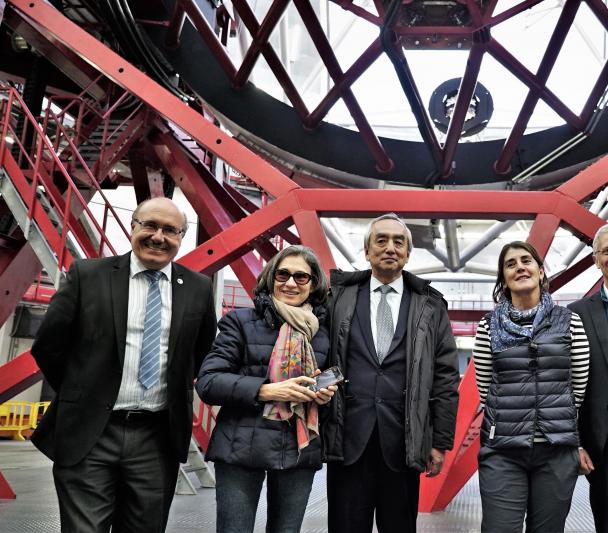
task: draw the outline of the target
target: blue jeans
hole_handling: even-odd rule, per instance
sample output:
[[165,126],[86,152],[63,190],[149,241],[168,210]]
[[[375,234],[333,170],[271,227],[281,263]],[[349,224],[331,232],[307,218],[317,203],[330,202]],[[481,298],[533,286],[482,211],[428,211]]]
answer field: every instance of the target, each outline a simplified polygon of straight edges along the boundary
[[245,533],[253,531],[258,503],[264,479],[267,477],[267,512],[266,533],[298,533],[301,527],[316,470],[309,468],[302,468],[279,470],[252,469],[219,462],[215,462],[217,518],[216,533]]

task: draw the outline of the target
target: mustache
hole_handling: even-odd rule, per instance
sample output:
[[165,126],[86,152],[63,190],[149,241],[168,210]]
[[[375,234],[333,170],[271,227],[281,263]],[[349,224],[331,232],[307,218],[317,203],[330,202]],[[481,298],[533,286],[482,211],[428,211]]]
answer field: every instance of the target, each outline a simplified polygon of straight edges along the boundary
[[163,243],[156,243],[150,239],[143,240],[143,244],[148,247],[160,250],[165,250],[167,249],[167,245]]

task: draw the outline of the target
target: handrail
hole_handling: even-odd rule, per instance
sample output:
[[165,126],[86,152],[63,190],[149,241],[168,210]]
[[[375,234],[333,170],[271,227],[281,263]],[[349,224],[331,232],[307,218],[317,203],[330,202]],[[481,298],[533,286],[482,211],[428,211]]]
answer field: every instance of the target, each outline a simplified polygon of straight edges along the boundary
[[[86,251],[88,243],[84,243],[81,231],[76,231],[79,217],[72,214],[72,204],[76,203],[93,225],[98,234],[99,242],[98,257],[106,245],[113,255],[117,253],[105,233],[105,229],[100,226],[85,200],[54,149],[52,142],[45,134],[48,123],[48,117],[44,123],[44,128],[37,121],[26,106],[18,92],[12,88],[0,88],[0,93],[8,94],[8,98],[0,100],[0,110],[5,110],[0,117],[2,128],[2,138],[0,138],[0,166],[3,166],[5,155],[7,151],[7,137],[9,133],[14,139],[13,149],[18,148],[21,162],[27,162],[26,171],[31,181],[29,185],[32,198],[22,198],[26,204],[29,200],[27,220],[35,220],[36,204],[41,206],[36,194],[40,185],[48,192],[47,196],[57,215],[62,221],[63,225],[60,231],[61,238],[59,247],[53,250],[57,257],[59,270],[68,262],[67,235],[69,230],[80,246]],[[33,133],[37,136],[35,140],[35,162],[31,157],[23,142],[18,138],[16,130],[11,126],[11,117],[18,104],[18,111],[25,116],[27,126],[33,128]],[[61,173],[67,185],[64,195],[64,206],[51,194],[54,184],[47,182],[53,178],[45,174],[46,169],[43,163],[43,155],[50,158],[53,170]],[[107,211],[111,211],[127,239],[130,235],[102,191],[100,186],[89,171],[90,185],[98,191],[104,202],[104,220],[107,220]],[[82,160],[75,145],[54,113],[49,109],[47,116],[57,120],[56,125],[77,155]]]
[[[57,123],[56,125],[61,132],[65,135],[68,144],[83,167],[85,173],[89,179],[90,183],[96,191],[102,198],[104,203],[104,225],[100,228],[95,220],[92,220],[99,232],[102,228],[105,233],[105,222],[107,219],[105,213],[109,210],[120,227],[127,239],[129,238],[129,233],[120,220],[118,215],[105,195],[99,183],[94,176],[79,152],[76,146],[65,130],[63,124]],[[57,116],[49,109],[48,114],[55,118]],[[48,124],[45,117],[44,129],[45,131]]]

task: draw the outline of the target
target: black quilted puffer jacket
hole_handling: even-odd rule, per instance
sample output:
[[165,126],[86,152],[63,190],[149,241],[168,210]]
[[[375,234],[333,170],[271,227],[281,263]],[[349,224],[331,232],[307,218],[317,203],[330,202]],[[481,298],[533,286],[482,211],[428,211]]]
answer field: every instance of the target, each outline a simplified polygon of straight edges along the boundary
[[[229,313],[218,323],[219,333],[211,350],[203,362],[196,385],[199,396],[207,404],[221,406],[217,421],[206,456],[206,460],[223,462],[247,467],[276,470],[301,467],[310,468],[321,468],[321,438],[316,438],[298,454],[294,422],[272,421],[262,417],[264,404],[256,401],[261,384],[268,383],[268,368],[270,357],[282,323],[268,295],[262,295],[255,298],[255,309],[239,309]],[[326,368],[329,342],[325,307],[319,307],[313,310],[320,323],[319,332],[311,339],[317,363],[322,370]]]

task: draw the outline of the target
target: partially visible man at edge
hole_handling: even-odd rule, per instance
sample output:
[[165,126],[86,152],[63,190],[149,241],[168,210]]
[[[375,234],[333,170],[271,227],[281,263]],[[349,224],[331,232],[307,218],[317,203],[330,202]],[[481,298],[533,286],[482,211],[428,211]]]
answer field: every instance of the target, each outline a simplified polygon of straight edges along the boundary
[[589,343],[590,357],[589,379],[584,400],[580,408],[578,421],[581,446],[581,461],[586,461],[581,470],[585,473],[590,484],[590,503],[597,533],[608,533],[608,368],[608,224],[598,228],[593,241],[593,255],[596,266],[602,271],[603,281],[599,291],[588,297],[568,305],[582,320]]
[[412,533],[416,531],[420,472],[432,478],[441,472],[445,453],[453,444],[458,397],[459,376],[456,346],[448,317],[446,303],[439,292],[429,286],[428,282],[403,270],[412,250],[412,236],[405,223],[393,213],[378,217],[369,225],[364,242],[365,253],[372,270],[356,272],[333,271],[331,277],[331,365],[339,365],[348,380],[347,385],[339,390],[330,405],[329,419],[326,423],[324,441],[328,472],[327,476],[329,533],[369,533],[373,530],[374,512],[379,533]]
[[59,502],[62,531],[71,533],[106,532],[152,533],[165,530],[177,478],[179,462],[186,460],[192,425],[193,380],[215,336],[216,324],[211,283],[208,278],[172,262],[178,251],[187,228],[186,217],[170,199],[155,198],[139,204],[132,217],[131,252],[121,256],[73,262],[62,286],[53,298],[32,348],[32,353],[43,373],[57,394],[32,438],[35,445],[54,461],[53,474]]

